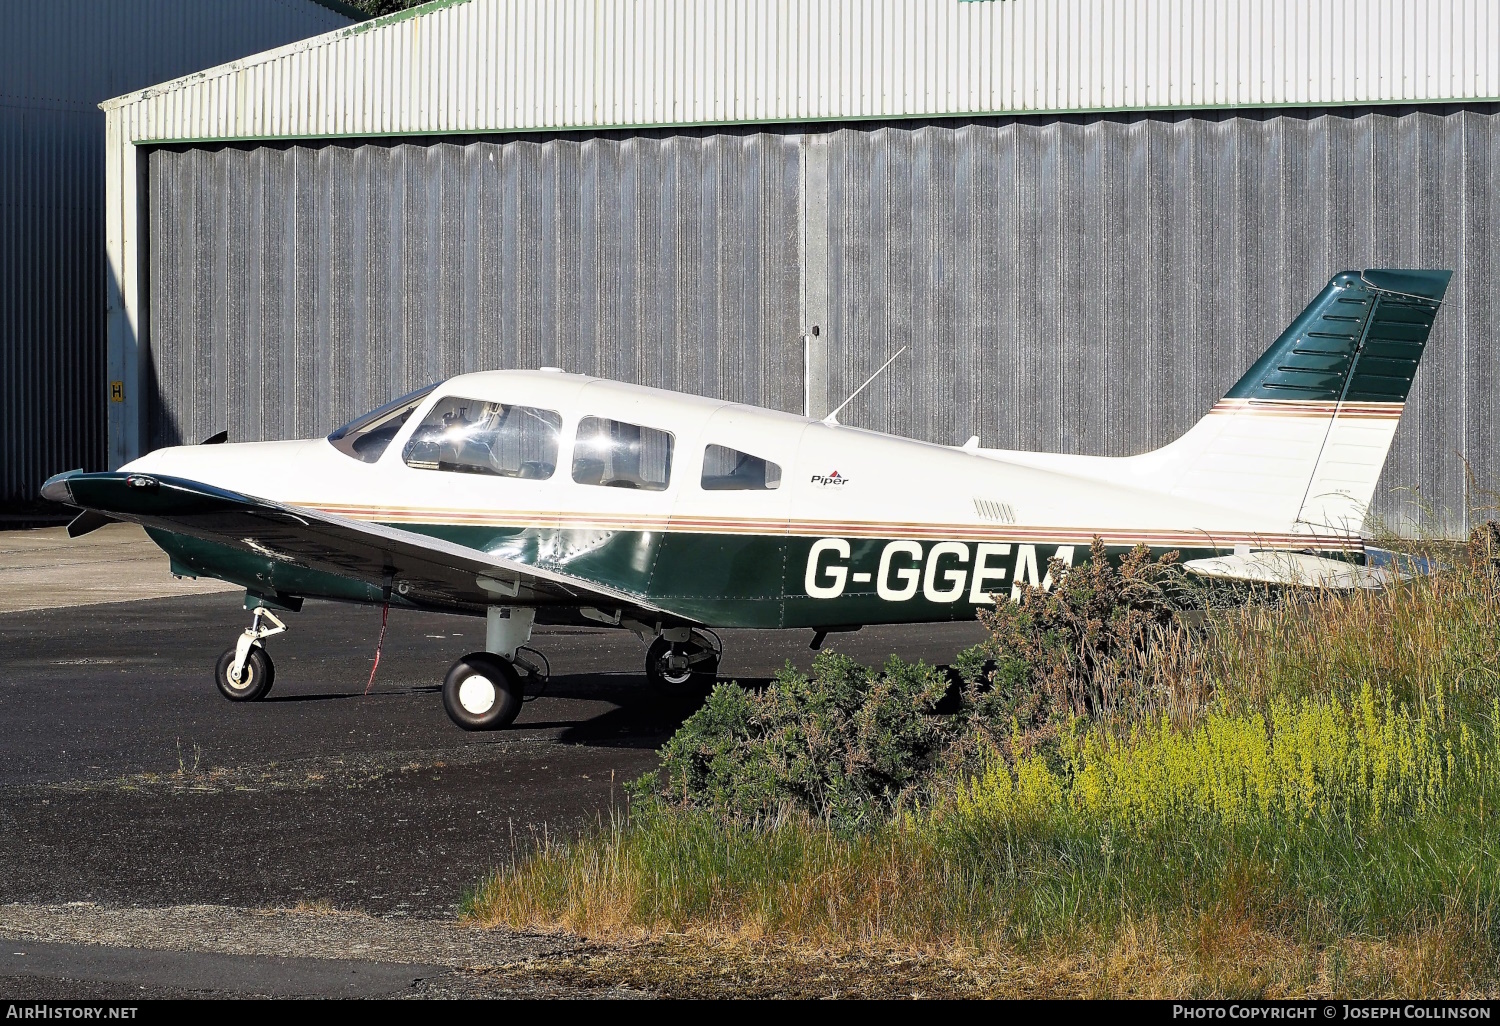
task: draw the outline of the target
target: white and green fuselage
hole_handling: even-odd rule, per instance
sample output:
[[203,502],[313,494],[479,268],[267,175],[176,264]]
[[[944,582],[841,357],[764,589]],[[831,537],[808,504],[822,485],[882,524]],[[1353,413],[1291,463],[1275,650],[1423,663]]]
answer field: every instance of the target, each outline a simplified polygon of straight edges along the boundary
[[[112,475],[69,475],[53,481],[53,498],[147,524],[182,572],[224,577],[265,598],[324,597],[476,612],[501,599],[536,607],[541,619],[641,620],[721,627],[810,628],[964,619],[1025,585],[1046,585],[1049,560],[1081,561],[1096,536],[1115,554],[1142,543],[1210,569],[1262,552],[1310,552],[1333,560],[1363,562],[1360,530],[1449,276],[1445,272],[1369,271],[1337,275],[1240,383],[1182,438],[1152,453],[1112,458],[940,446],[763,409],[557,371],[496,371],[459,376],[364,425],[371,444],[351,449],[349,429],[331,439],[171,448],[150,454]],[[349,553],[324,559],[295,541],[298,516],[357,537],[363,525],[408,547],[385,550],[383,566],[360,566]],[[206,496],[230,495],[269,524],[266,534],[182,529],[187,513],[170,511],[195,485]],[[432,539],[456,566],[494,565],[494,579],[470,589],[403,566],[412,537]]]

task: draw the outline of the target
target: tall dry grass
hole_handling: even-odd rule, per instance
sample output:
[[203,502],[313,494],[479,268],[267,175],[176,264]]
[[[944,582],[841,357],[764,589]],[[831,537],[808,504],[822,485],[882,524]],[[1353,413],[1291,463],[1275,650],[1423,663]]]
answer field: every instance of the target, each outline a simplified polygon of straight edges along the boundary
[[1443,572],[1378,589],[1348,593],[1322,592],[1287,596],[1274,603],[1259,603],[1210,615],[1198,673],[1206,677],[1219,704],[1236,708],[1267,707],[1272,699],[1331,695],[1350,699],[1364,683],[1392,691],[1400,702],[1441,705],[1456,698],[1464,715],[1482,715],[1500,680],[1500,594],[1484,562],[1466,562]]

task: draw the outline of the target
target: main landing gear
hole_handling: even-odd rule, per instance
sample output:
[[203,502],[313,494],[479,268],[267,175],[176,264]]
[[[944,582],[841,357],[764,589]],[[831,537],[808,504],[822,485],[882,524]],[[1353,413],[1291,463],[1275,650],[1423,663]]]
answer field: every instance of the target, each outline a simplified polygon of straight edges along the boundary
[[[455,724],[468,731],[501,729],[513,722],[522,708],[525,679],[546,676],[526,655],[530,650],[522,647],[529,640],[535,616],[534,609],[519,607],[490,607],[487,612],[486,650],[467,654],[451,665],[442,688],[444,708]],[[646,675],[659,695],[674,701],[703,699],[716,682],[721,650],[715,637],[689,628],[671,628],[660,632],[650,644],[646,660]],[[632,629],[642,633],[650,628],[635,624]]]
[[[263,644],[266,637],[285,632],[285,624],[271,611],[263,607],[256,607],[253,612],[252,626],[244,631],[234,646],[222,653],[217,662],[215,670],[215,683],[224,697],[234,702],[254,701],[264,698],[274,684],[274,665]],[[268,620],[273,626],[265,626],[263,620]]]
[[444,708],[453,722],[467,731],[497,730],[509,725],[520,712],[524,697],[523,673],[528,677],[543,676],[542,670],[520,653],[521,647],[529,640],[535,616],[533,608],[492,606],[487,609],[486,650],[465,655],[454,663],[446,675],[442,690]]
[[649,646],[646,659],[646,672],[649,682],[660,696],[673,700],[700,700],[711,691],[717,679],[721,650],[715,639],[701,632],[686,627],[664,630]]

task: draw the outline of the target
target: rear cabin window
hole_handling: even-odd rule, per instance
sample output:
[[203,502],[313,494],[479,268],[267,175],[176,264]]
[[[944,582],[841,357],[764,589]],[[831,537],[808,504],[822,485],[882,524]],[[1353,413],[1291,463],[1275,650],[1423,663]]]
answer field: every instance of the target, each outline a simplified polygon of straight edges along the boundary
[[669,432],[599,417],[585,417],[579,425],[572,463],[572,479],[579,484],[656,491],[667,489],[670,478],[673,446],[673,437]]
[[435,383],[401,397],[348,423],[327,436],[328,441],[340,452],[367,463],[374,463],[378,460],[414,411],[438,385]]
[[414,432],[404,449],[404,461],[412,468],[536,480],[550,479],[555,472],[562,420],[557,411],[456,397],[440,398]]
[[705,449],[701,485],[704,490],[772,490],[778,488],[781,480],[781,468],[774,462],[728,447],[709,444]]

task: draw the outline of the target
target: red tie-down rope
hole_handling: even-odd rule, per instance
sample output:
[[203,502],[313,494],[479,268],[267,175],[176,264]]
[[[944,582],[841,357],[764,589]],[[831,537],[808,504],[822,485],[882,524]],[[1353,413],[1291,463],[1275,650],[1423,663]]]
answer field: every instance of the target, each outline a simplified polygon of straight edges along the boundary
[[383,606],[381,627],[373,664],[364,694],[368,696],[374,683],[380,660],[383,643],[387,627],[389,608],[388,600]]

